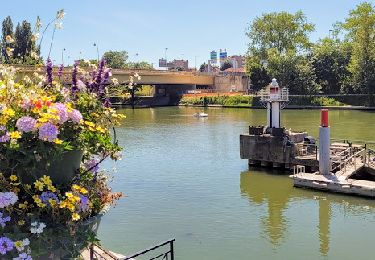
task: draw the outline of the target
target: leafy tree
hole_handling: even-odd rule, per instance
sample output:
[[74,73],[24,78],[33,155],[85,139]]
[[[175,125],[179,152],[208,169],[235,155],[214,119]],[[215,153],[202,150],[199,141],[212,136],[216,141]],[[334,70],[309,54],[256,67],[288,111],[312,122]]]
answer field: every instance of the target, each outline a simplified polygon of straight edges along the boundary
[[264,14],[260,17],[255,18],[249,27],[247,33],[250,41],[246,65],[254,90],[261,88],[268,84],[271,78],[277,78],[281,86],[289,87],[291,92],[296,94],[315,93],[319,92],[319,87],[315,82],[316,78],[312,64],[306,57],[306,55],[312,45],[309,40],[309,35],[314,29],[314,24],[308,23],[304,14],[300,10],[294,14],[284,12]]
[[293,14],[286,12],[276,12],[264,14],[260,17],[257,17],[250,25],[246,34],[250,40],[250,53],[254,55],[259,55],[261,59],[267,59],[267,50],[275,48],[278,54],[284,54],[288,51],[293,51],[297,52],[300,50],[307,50],[311,45],[308,37],[310,32],[314,31],[314,26],[312,23],[308,23],[306,17],[301,10]]
[[31,55],[31,51],[33,50],[32,35],[31,24],[24,20],[22,24],[18,24],[15,31],[15,46],[13,56],[17,59],[22,59],[22,61],[25,61],[26,57]]
[[12,20],[10,16],[8,16],[3,20],[2,25],[2,33],[1,48],[2,52],[1,53],[3,58],[4,56],[9,63],[8,55],[6,53],[6,47],[7,45],[6,40],[6,36],[9,35],[13,38],[13,24]]
[[201,63],[199,70],[200,72],[204,72],[207,71],[207,66],[209,66],[205,63],[203,63],[202,65]]
[[285,54],[280,55],[274,50],[276,49],[271,49],[268,54],[268,63],[267,67],[268,75],[272,75],[272,77],[277,79],[279,83],[282,87],[288,87],[292,94],[316,94],[320,91],[320,86],[316,82],[316,76],[311,61],[305,57],[301,55],[297,55],[292,51]]
[[250,56],[252,57],[247,57],[246,62],[246,71],[248,72],[252,86],[252,90],[257,91],[258,91],[268,85],[271,81],[271,77],[269,76],[267,71],[265,67],[261,62],[256,56]]
[[221,71],[224,71],[229,68],[232,68],[232,64],[228,61],[225,61],[220,68]]
[[352,44],[352,55],[347,69],[352,73],[352,83],[355,91],[365,93],[375,93],[375,15],[375,8],[370,2],[365,2],[358,5],[355,10],[350,11],[349,17],[340,25],[346,32],[346,39]]
[[109,67],[117,69],[120,69],[125,67],[127,59],[128,59],[128,53],[125,51],[108,51],[104,53],[103,57],[106,61],[108,66]]
[[350,73],[347,68],[350,60],[351,54],[351,48],[349,42],[343,42],[338,39],[324,38],[314,45],[312,49],[312,53],[311,58],[317,79],[317,82],[321,87],[322,92],[328,94],[336,94],[342,92],[344,93],[349,92],[347,82],[350,76]]
[[152,70],[154,69],[152,65],[152,64],[149,63],[145,61],[140,61],[142,62],[128,62],[124,67],[124,68],[131,69],[137,69]]

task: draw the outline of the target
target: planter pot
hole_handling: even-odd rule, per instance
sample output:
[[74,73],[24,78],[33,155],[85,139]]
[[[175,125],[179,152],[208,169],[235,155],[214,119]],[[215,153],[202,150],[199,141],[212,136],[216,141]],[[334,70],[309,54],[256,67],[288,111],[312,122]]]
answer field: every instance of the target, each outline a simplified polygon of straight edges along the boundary
[[83,151],[79,151],[75,150],[76,151],[68,151],[62,154],[61,157],[49,162],[49,167],[45,164],[41,164],[39,168],[34,171],[30,174],[24,175],[22,177],[22,183],[32,184],[35,180],[40,178],[44,175],[50,176],[53,184],[65,185],[71,182],[76,172],[80,168],[80,164],[82,160],[83,155]]
[[[48,253],[40,256],[39,255],[37,259],[42,260],[54,260],[73,259],[71,254],[72,252],[68,250],[59,248]],[[90,218],[83,222],[80,227],[79,232],[86,233],[90,231],[94,232],[96,235],[103,214],[97,214],[99,215]],[[76,249],[75,247],[75,250],[81,252],[86,249],[84,246],[79,246],[78,244]],[[52,239],[59,240],[57,236]]]
[[66,184],[70,182],[74,176],[76,172],[80,167],[80,164],[82,160],[83,155],[83,151],[68,151],[62,155],[62,157],[57,159],[52,162],[51,163],[47,171],[46,175],[50,176],[53,183],[58,184]]

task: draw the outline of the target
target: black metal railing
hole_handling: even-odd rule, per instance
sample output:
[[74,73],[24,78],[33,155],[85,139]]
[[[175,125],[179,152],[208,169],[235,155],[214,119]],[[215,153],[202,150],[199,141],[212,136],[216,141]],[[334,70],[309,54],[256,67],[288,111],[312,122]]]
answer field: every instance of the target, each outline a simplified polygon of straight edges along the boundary
[[174,260],[174,245],[175,239],[171,239],[169,240],[164,242],[157,245],[153,246],[149,248],[136,253],[123,259],[124,260],[130,260],[135,258],[136,257],[148,254],[151,254],[155,252],[151,252],[162,247],[165,247],[169,245],[169,249],[168,251],[164,253],[160,253],[160,254],[154,257],[148,259],[151,260],[159,259],[166,260]]

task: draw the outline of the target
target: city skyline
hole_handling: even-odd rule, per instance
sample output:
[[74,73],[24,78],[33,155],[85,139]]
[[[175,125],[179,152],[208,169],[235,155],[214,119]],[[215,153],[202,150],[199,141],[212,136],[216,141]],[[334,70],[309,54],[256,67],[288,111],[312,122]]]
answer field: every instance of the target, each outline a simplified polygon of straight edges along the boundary
[[[130,61],[145,61],[153,63],[154,67],[158,67],[158,59],[167,56],[167,60],[180,59],[188,59],[190,67],[198,67],[209,59],[210,51],[215,50],[226,49],[229,55],[242,55],[246,53],[248,41],[245,32],[252,20],[263,13],[284,11],[293,12],[300,10],[304,12],[308,20],[316,25],[315,31],[311,35],[311,40],[315,41],[328,35],[333,23],[344,20],[352,9],[362,1],[350,1],[346,2],[335,0],[327,2],[320,1],[296,3],[292,0],[282,1],[270,0],[261,2],[253,1],[235,1],[229,5],[222,1],[207,1],[203,3],[195,0],[187,2],[169,0],[157,3],[151,3],[145,0],[137,1],[122,1],[116,0],[108,2],[91,1],[85,0],[78,3],[72,1],[56,2],[38,1],[38,3],[17,0],[12,6],[4,6],[1,11],[2,20],[9,14],[15,25],[25,19],[33,24],[38,14],[41,18],[44,26],[53,18],[59,9],[64,9],[66,13],[63,23],[63,29],[56,32],[51,56],[57,65],[62,62],[62,54],[65,58],[65,63],[72,63],[73,59],[97,59],[97,49],[101,55],[107,50],[128,51]],[[52,27],[46,33],[42,48],[42,56],[46,58],[51,39]],[[325,8],[320,7],[324,4]]]

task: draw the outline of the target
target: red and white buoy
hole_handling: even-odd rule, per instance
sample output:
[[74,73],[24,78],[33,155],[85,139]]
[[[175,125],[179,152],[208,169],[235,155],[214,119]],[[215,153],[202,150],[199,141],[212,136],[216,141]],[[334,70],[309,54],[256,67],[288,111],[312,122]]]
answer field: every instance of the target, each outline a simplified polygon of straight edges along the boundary
[[319,173],[323,175],[327,175],[330,174],[331,169],[330,150],[330,129],[328,121],[328,109],[322,109],[321,112],[321,124],[319,130]]

